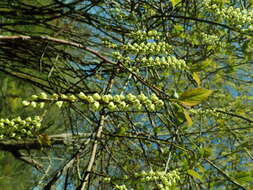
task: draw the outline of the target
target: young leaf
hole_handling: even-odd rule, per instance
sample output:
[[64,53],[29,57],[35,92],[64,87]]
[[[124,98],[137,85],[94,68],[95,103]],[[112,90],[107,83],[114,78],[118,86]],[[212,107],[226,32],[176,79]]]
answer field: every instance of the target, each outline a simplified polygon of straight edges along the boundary
[[202,183],[203,181],[202,177],[195,171],[190,169],[186,171],[188,172],[187,173],[194,178],[200,180]]
[[207,59],[199,63],[191,65],[190,68],[190,69],[192,72],[196,72],[205,70],[205,68],[206,68],[210,65],[212,64],[213,60],[211,59]]
[[182,109],[184,110],[184,115],[186,120],[189,127],[191,127],[193,123],[191,118],[189,114],[186,109]]
[[201,81],[197,73],[195,71],[194,73],[193,71],[192,76],[194,80],[197,84],[199,87],[201,85]]
[[182,1],[183,0],[171,0],[172,6],[174,7]]
[[178,102],[185,106],[189,106],[189,107],[197,105],[203,101],[204,100],[208,98],[208,96],[214,91],[202,88],[193,88],[195,89],[190,89],[186,91],[179,97],[179,101]]

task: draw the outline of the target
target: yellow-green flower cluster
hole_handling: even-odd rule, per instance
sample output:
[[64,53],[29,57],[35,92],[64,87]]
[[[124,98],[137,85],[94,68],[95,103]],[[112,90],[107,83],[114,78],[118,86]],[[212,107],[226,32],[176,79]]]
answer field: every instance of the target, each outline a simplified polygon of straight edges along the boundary
[[151,39],[155,39],[159,40],[161,35],[161,32],[155,31],[157,30],[153,30],[146,32],[148,31],[144,31],[138,30],[139,31],[134,31],[129,33],[128,35],[130,38],[143,41],[144,40]]
[[161,171],[155,171],[157,172],[151,171],[147,172],[143,171],[140,173],[135,174],[136,177],[139,177],[141,182],[145,182],[146,183],[152,181],[156,181],[157,187],[158,189],[163,190],[170,190],[172,186],[176,185],[177,181],[180,179],[179,174],[177,170],[173,170],[175,171],[167,172],[168,173]]
[[183,70],[187,70],[188,68],[188,67],[183,59],[177,59],[176,57],[172,56],[169,56],[165,57],[150,57],[148,58],[144,57],[139,61],[142,63],[141,66],[156,67],[160,67],[164,69],[175,68],[173,69]]
[[[127,188],[126,185],[123,184],[123,185],[117,185],[117,183],[114,188],[115,190],[130,190],[130,189]],[[132,190],[132,189],[131,190]]]
[[200,33],[199,35],[201,43],[209,45],[219,46],[220,47],[224,47],[225,45],[225,43],[221,41],[221,39],[216,35],[212,35],[204,33]]
[[[139,68],[146,67],[159,67],[167,70],[172,68],[174,69],[183,70],[187,70],[189,69],[186,63],[183,59],[178,59],[174,56],[160,57],[152,57],[152,56],[148,58],[146,57],[144,57],[137,60],[140,64],[136,64],[135,67]],[[125,57],[118,52],[114,52],[113,55],[116,59],[120,60],[120,61],[125,64],[129,64],[134,61],[132,60],[128,57]]]
[[34,132],[38,130],[41,126],[41,118],[38,116],[33,117],[35,118],[28,117],[25,119],[21,119],[21,117],[18,117],[10,120],[8,119],[0,119],[0,139],[21,139],[24,137],[30,137],[34,136]]
[[[44,101],[48,99],[48,97],[46,93],[42,92],[42,93],[39,94],[41,95],[32,95],[30,101],[25,101],[27,100],[22,101],[22,104],[25,106],[30,106],[34,108],[36,107],[43,108],[45,106],[45,102]],[[40,100],[42,101],[37,101]]]
[[33,106],[33,103],[42,102],[53,102],[60,108],[64,102],[84,102],[89,105],[89,108],[94,111],[97,111],[103,108],[107,108],[111,111],[123,111],[132,110],[139,111],[147,109],[147,110],[152,112],[163,108],[164,102],[155,95],[157,94],[153,94],[149,97],[145,96],[142,92],[140,95],[126,94],[128,95],[119,94],[121,95],[113,95],[109,94],[103,95],[96,93],[88,95],[81,92],[77,95],[69,94],[71,95],[61,94],[54,94],[49,96],[44,93],[38,96],[34,95],[30,98],[32,99],[23,101],[24,106]]
[[118,48],[118,45],[114,43],[110,42],[106,40],[104,41],[103,42],[103,43],[106,47],[116,49],[114,48]]
[[121,49],[136,53],[137,54],[168,54],[172,47],[172,46],[165,42],[157,42],[147,43],[141,42],[143,43],[136,43],[123,45],[120,47]]
[[236,8],[232,6],[224,6],[220,7],[220,5],[216,4],[211,2],[211,0],[208,0],[204,1],[204,6],[208,9],[212,11],[218,16],[223,19],[225,19],[225,21],[230,23],[232,24],[239,29],[241,29],[243,25],[252,25],[253,23],[253,11],[251,10]]
[[224,115],[216,110],[224,111],[226,110],[219,108],[221,109],[212,108],[214,109],[208,109],[198,108],[196,109],[191,109],[188,111],[192,114],[204,115],[209,116],[219,117],[219,118],[223,116]]
[[154,54],[152,55],[161,54],[168,54],[172,48],[172,46],[165,42],[149,42],[135,43],[131,44],[131,43],[120,45],[118,45],[107,41],[103,43],[110,48],[122,50],[126,50],[126,51],[138,54]]

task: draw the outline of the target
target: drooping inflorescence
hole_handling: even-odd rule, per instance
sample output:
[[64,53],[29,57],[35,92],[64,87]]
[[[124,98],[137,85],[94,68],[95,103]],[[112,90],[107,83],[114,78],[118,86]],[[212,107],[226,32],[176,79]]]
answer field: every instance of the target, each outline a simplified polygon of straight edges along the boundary
[[88,95],[82,92],[79,93],[75,95],[73,94],[65,95],[67,94],[57,94],[49,95],[42,93],[38,96],[34,95],[28,100],[23,100],[23,105],[28,106],[36,107],[37,104],[41,106],[41,103],[54,103],[60,108],[65,103],[70,102],[74,103],[75,102],[83,102],[89,105],[89,108],[94,111],[98,111],[102,109],[102,108],[106,108],[111,111],[145,111],[145,109],[152,112],[162,109],[164,106],[164,101],[158,98],[156,94],[153,94],[149,97],[148,97],[142,93],[138,95],[134,95],[130,93],[126,95],[121,94],[119,95],[113,95],[109,94],[101,95],[97,93],[92,94]]
[[146,182],[156,181],[157,188],[160,190],[170,190],[173,185],[175,185],[180,178],[179,174],[180,173],[176,170],[168,172],[160,171],[151,171],[147,172],[143,171],[140,173],[136,173],[135,176],[141,179],[139,180],[142,182],[148,183]]
[[127,43],[119,44],[114,43],[107,41],[104,42],[105,46],[116,50],[112,53],[112,57],[126,66],[129,70],[139,72],[140,69],[160,69],[163,71],[168,71],[172,69],[181,70],[190,70],[185,61],[185,60],[178,58],[174,55],[172,51],[173,47],[168,43],[160,39],[160,32],[154,30],[150,31],[140,31],[132,32],[127,36],[131,37]]
[[[146,172],[147,171],[142,171],[138,173],[135,173],[134,177],[138,179],[139,183],[143,183],[147,185],[147,184],[151,183],[155,184],[156,188],[160,190],[170,190],[175,188],[176,184],[180,179],[179,173],[177,170],[169,171],[171,172],[157,171],[152,171],[153,170]],[[123,184],[119,185],[120,184],[114,184],[114,189],[117,190],[133,190],[133,188],[129,188],[127,185]],[[108,183],[113,181],[110,177],[106,177],[105,179],[104,177],[104,181]],[[129,179],[128,176],[125,176],[124,179],[127,180]],[[131,184],[132,183],[128,183],[130,187]]]
[[240,30],[248,30],[252,31],[253,29],[253,10],[242,9],[238,7],[236,8],[232,6],[226,5],[220,5],[217,3],[210,0],[204,0],[203,3],[204,7],[209,11],[213,12],[216,16],[235,27]]

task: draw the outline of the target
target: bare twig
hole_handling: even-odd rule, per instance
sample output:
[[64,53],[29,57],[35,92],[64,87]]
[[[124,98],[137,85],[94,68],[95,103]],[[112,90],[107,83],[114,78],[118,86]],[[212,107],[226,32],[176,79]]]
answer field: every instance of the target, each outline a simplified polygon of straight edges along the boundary
[[204,159],[213,167],[217,170],[229,181],[240,188],[244,190],[248,190],[240,184],[227,174],[220,168],[210,160],[206,158]]

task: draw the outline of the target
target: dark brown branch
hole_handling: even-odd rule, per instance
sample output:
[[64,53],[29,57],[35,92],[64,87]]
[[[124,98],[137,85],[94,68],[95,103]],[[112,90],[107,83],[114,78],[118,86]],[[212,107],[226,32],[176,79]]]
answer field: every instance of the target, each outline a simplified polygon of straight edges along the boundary
[[53,42],[64,45],[66,45],[82,49],[89,52],[93,54],[102,60],[108,63],[115,65],[116,63],[108,59],[94,50],[84,46],[81,44],[75,42],[69,41],[62,39],[60,39],[48,36],[32,36],[19,35],[15,36],[0,36],[0,41],[7,40],[40,40],[44,41]]

